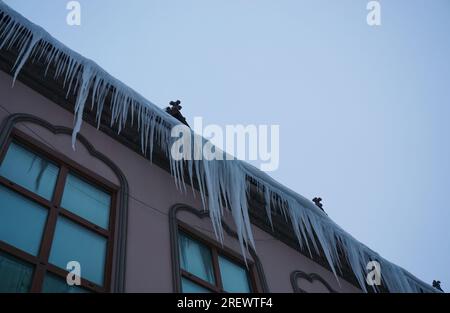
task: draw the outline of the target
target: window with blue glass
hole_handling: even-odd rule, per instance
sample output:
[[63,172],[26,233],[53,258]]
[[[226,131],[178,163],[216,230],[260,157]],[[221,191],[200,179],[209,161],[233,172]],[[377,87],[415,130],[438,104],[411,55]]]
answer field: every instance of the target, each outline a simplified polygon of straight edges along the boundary
[[198,233],[190,230],[185,226],[179,230],[178,239],[179,260],[181,283],[181,292],[186,293],[205,293],[216,292],[239,293],[250,293],[254,291],[255,287],[252,282],[253,264],[247,261],[247,266],[237,255],[230,255],[212,241],[203,237]]
[[[13,292],[79,293],[84,292],[109,292],[113,239],[113,205],[116,188],[112,185],[55,152],[18,131],[14,131],[12,136],[0,152],[0,293]],[[80,265],[80,285],[71,286],[66,281],[68,264],[74,260]]]

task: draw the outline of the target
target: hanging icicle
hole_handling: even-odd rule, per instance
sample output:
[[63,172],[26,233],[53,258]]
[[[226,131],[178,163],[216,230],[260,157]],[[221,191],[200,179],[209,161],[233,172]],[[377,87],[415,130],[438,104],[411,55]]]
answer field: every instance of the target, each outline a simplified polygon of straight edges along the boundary
[[[235,224],[241,248],[244,256],[249,245],[255,248],[248,207],[249,178],[256,183],[258,190],[263,191],[266,204],[266,214],[272,224],[272,210],[276,207],[281,208],[283,214],[291,223],[300,247],[306,247],[309,252],[323,253],[331,269],[337,278],[337,273],[341,268],[339,253],[339,246],[344,252],[345,257],[362,289],[366,292],[366,266],[369,261],[377,260],[381,264],[383,284],[392,292],[416,292],[422,289],[433,292],[435,290],[403,269],[389,262],[345,232],[309,200],[281,185],[265,173],[246,163],[236,160],[211,161],[194,159],[182,161],[173,160],[169,151],[173,141],[170,132],[170,128],[180,123],[148,100],[107,73],[96,64],[73,51],[52,37],[40,27],[32,23],[10,8],[0,0],[0,49],[14,50],[19,51],[13,70],[13,81],[15,81],[26,62],[42,62],[45,66],[44,76],[48,75],[49,68],[56,68],[52,79],[62,80],[68,96],[72,94],[76,95],[74,113],[75,117],[72,143],[75,149],[76,137],[81,128],[84,109],[91,93],[90,105],[91,109],[96,109],[97,124],[100,125],[103,110],[107,107],[111,110],[111,126],[116,126],[119,132],[124,128],[130,112],[131,124],[136,123],[140,134],[142,153],[151,158],[154,146],[161,147],[165,156],[169,159],[171,172],[179,189],[186,190],[184,176],[188,176],[192,186],[196,178],[203,205],[209,210],[214,231],[218,240],[223,240],[222,219],[225,207],[230,210]],[[192,140],[198,139],[196,134],[192,134]]]

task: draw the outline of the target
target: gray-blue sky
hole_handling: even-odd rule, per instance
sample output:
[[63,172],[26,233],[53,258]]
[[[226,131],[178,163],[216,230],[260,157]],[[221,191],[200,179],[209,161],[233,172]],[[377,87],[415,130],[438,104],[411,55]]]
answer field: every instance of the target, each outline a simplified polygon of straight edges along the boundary
[[366,24],[366,0],[276,0],[192,0],[126,1],[82,0],[82,26],[70,28],[66,23],[66,0],[10,0],[5,2],[44,28],[68,46],[94,60],[112,74],[160,106],[165,106],[170,100],[182,99],[187,117],[202,116],[207,124],[279,124],[281,128],[280,169],[270,174],[292,189],[310,198],[320,195],[331,218],[358,239],[388,259],[402,266],[427,282],[440,278],[445,289],[450,289],[450,227],[449,198],[450,174],[450,87],[450,3],[446,0],[410,0],[382,1],[382,26],[374,28]]

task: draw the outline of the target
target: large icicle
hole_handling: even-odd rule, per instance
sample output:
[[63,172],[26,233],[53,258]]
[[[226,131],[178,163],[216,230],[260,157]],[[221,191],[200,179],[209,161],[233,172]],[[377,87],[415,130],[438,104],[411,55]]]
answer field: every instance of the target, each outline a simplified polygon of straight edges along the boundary
[[[0,49],[5,49],[19,51],[13,70],[13,81],[15,81],[26,62],[41,61],[46,68],[42,75],[47,76],[49,68],[55,68],[53,79],[62,80],[68,96],[72,94],[76,95],[73,146],[82,124],[83,113],[90,93],[92,94],[90,106],[95,109],[98,126],[104,109],[107,105],[111,112],[111,126],[116,126],[119,133],[125,126],[129,112],[131,116],[131,124],[137,123],[140,134],[142,153],[150,158],[155,145],[160,146],[170,162],[171,172],[179,189],[186,190],[184,178],[187,174],[192,185],[196,178],[203,204],[209,211],[213,227],[218,239],[223,241],[222,221],[225,206],[231,212],[237,231],[241,248],[244,254],[248,244],[255,248],[248,209],[248,199],[249,179],[256,182],[257,188],[264,193],[266,204],[266,212],[270,221],[274,207],[281,208],[283,214],[291,223],[300,246],[318,252],[322,251],[336,277],[341,268],[338,250],[342,249],[353,272],[362,289],[367,292],[365,280],[366,264],[373,259],[381,263],[383,284],[392,292],[415,292],[421,289],[432,292],[436,290],[413,276],[405,270],[389,262],[345,232],[309,200],[283,186],[264,173],[247,163],[236,160],[226,161],[216,161],[198,160],[181,162],[171,159],[170,148],[173,142],[169,130],[179,122],[152,103],[107,73],[96,64],[73,51],[52,37],[43,29],[32,23],[10,8],[0,0]],[[112,98],[107,102],[107,94],[112,94]],[[206,139],[201,138],[201,144]],[[198,138],[193,134],[192,139]]]

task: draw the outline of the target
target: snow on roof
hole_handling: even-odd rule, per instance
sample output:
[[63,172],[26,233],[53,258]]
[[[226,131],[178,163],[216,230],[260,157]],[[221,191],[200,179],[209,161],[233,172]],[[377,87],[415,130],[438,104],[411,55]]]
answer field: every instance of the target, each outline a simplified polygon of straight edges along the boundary
[[[144,97],[109,74],[95,63],[70,49],[54,38],[43,29],[29,21],[0,0],[0,49],[17,49],[19,53],[13,68],[13,81],[15,81],[25,63],[37,61],[43,62],[47,68],[41,75],[46,75],[50,67],[56,68],[53,80],[63,80],[68,96],[72,93],[77,96],[74,110],[75,120],[72,143],[75,149],[76,138],[81,126],[85,105],[89,103],[97,112],[97,120],[99,124],[105,104],[110,107],[112,113],[111,122],[121,132],[130,114],[132,122],[137,122],[140,135],[142,153],[152,156],[155,138],[170,162],[171,172],[178,187],[186,189],[184,179],[186,173],[192,182],[197,180],[204,208],[208,208],[215,234],[219,240],[223,240],[223,232],[221,222],[224,212],[223,198],[231,213],[235,224],[243,254],[248,244],[255,248],[248,208],[248,178],[255,182],[259,190],[264,194],[267,215],[270,221],[274,207],[281,207],[291,223],[300,247],[314,250],[319,254],[320,247],[337,280],[337,271],[341,267],[338,246],[345,252],[345,257],[362,290],[367,292],[366,277],[366,267],[369,262],[374,260],[380,263],[383,284],[390,292],[437,292],[434,288],[418,279],[402,268],[386,260],[346,232],[309,200],[282,185],[265,173],[245,162],[234,159],[221,161],[193,160],[176,161],[171,158],[170,150],[173,140],[170,134],[170,127],[180,123]],[[310,248],[308,238],[313,244]],[[112,97],[106,97],[112,91]]]

